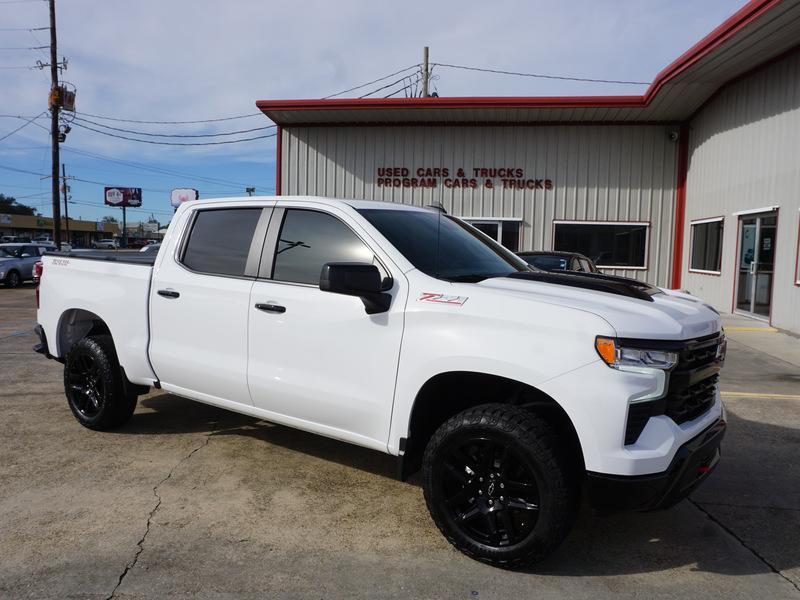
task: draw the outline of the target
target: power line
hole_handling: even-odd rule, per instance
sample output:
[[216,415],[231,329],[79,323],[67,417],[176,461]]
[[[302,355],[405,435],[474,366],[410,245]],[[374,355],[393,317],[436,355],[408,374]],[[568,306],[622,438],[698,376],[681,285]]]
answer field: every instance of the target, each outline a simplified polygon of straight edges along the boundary
[[80,149],[67,146],[63,146],[65,150],[89,157],[139,169],[176,177],[184,177],[199,181],[220,185],[227,185],[232,187],[241,188],[246,187],[244,183],[228,180],[197,175],[190,173],[156,167],[131,161],[127,161]]
[[634,85],[649,85],[650,82],[599,79],[563,76],[518,72],[458,65],[442,63],[433,63],[437,66],[458,69],[499,74],[546,79],[598,83]]
[[93,128],[78,122],[74,122],[76,126],[109,136],[130,141],[159,145],[178,146],[206,146],[230,144],[245,142],[275,137],[276,133],[235,140],[230,140],[210,142],[189,142],[185,143],[179,142],[170,142],[151,140],[143,140],[114,134],[98,129]]
[[16,51],[40,50],[45,49],[50,47],[48,46],[41,46],[37,47],[0,47],[0,51]]
[[48,177],[45,174],[27,170],[10,167],[4,165],[0,165],[0,169],[4,169],[7,170],[21,173],[30,174],[42,177]]
[[34,122],[36,119],[45,114],[46,111],[44,111],[37,116],[30,119],[27,119],[25,123],[20,126],[4,136],[0,137],[0,141],[2,141]]
[[218,122],[234,120],[259,116],[264,117],[262,112],[236,116],[198,120],[176,121],[155,121],[128,119],[104,116],[81,112],[76,114],[78,114],[98,119],[119,122],[143,124],[196,124]]
[[402,78],[390,83],[375,89],[359,97],[360,98],[365,98],[369,96],[385,89],[390,88],[395,85],[404,81],[408,78],[406,76]]
[[0,4],[7,4],[28,3],[39,2],[44,1],[48,1],[46,0],[0,0]]
[[49,30],[49,27],[27,28],[29,27],[10,27],[6,28],[0,28],[0,31],[36,31]]
[[89,123],[96,126],[116,131],[138,135],[153,137],[186,138],[197,138],[216,137],[236,135],[269,129],[277,127],[273,125],[236,131],[208,134],[163,134],[138,131],[115,127],[96,122],[76,116],[75,119],[82,122]]
[[331,98],[353,91],[357,90],[382,81],[406,71],[419,67],[419,64],[415,64],[410,66],[369,82],[332,94],[328,96],[323,97],[322,99],[327,99]]

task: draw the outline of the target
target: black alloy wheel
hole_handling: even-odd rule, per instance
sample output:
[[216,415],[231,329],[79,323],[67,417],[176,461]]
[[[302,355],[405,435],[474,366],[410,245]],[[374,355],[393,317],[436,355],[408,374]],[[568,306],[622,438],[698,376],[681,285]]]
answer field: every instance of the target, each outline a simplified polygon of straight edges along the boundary
[[428,442],[423,459],[422,478],[426,504],[436,525],[451,544],[468,556],[504,568],[521,568],[538,561],[552,553],[569,533],[577,512],[579,497],[579,480],[574,456],[566,442],[550,424],[537,414],[509,404],[485,404],[468,409],[451,417],[440,426]]
[[95,418],[101,411],[106,402],[107,392],[107,385],[97,358],[87,353],[81,353],[67,366],[67,388],[66,392],[71,406],[85,419],[90,420]]
[[107,430],[120,426],[129,420],[135,409],[137,397],[133,386],[127,385],[117,358],[112,340],[109,335],[99,335],[83,338],[74,344],[67,354],[64,366],[64,387],[69,406],[76,419],[85,427],[97,430]]
[[487,546],[498,548],[512,545],[523,540],[530,535],[538,519],[540,504],[539,489],[533,471],[506,441],[494,436],[475,437],[462,435],[454,438],[444,451],[435,476],[448,520],[465,535]]

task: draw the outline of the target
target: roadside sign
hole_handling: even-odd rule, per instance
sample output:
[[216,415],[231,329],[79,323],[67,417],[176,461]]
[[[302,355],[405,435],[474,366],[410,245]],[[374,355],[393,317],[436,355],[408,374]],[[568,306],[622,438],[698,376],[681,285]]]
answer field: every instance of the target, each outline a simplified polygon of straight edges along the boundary
[[177,209],[181,204],[185,202],[199,199],[199,194],[198,190],[191,188],[180,188],[171,190],[170,202],[171,206]]
[[141,206],[142,200],[142,192],[141,188],[113,187],[105,187],[105,204],[117,207],[137,207]]

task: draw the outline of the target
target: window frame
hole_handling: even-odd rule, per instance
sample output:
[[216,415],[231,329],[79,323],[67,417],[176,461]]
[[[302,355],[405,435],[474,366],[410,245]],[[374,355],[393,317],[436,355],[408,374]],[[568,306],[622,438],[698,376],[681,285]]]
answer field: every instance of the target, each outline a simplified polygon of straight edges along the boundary
[[[182,237],[177,245],[174,257],[177,264],[186,271],[198,275],[220,277],[234,279],[255,280],[259,265],[258,261],[264,243],[266,231],[274,209],[272,206],[248,206],[227,206],[204,207],[193,210],[187,219],[183,232]],[[260,210],[261,212],[254,230],[247,258],[243,275],[236,275],[199,271],[191,268],[184,263],[184,259],[197,218],[200,213],[221,210]]]
[[[723,254],[723,248],[725,229],[725,216],[718,216],[716,217],[703,218],[690,221],[689,226],[689,234],[688,271],[690,273],[717,276],[721,276],[722,272]],[[692,260],[694,249],[693,245],[695,232],[694,225],[701,225],[720,221],[722,225],[719,240],[720,248],[719,246],[720,266],[719,270],[714,270],[698,269],[692,268]]]
[[[349,229],[353,235],[357,237],[373,255],[375,261],[379,262],[379,269],[386,273],[389,278],[394,282],[394,276],[372,244],[356,231],[343,219],[339,216],[318,206],[311,207],[297,206],[281,206],[275,208],[272,213],[261,252],[258,270],[256,276],[256,280],[278,284],[304,287],[308,288],[319,289],[319,282],[315,284],[278,280],[274,278],[275,261],[277,257],[277,245],[287,212],[291,210],[321,213],[335,219]],[[388,287],[386,291],[392,288]]]
[[[650,221],[616,221],[594,220],[569,220],[555,219],[552,221],[550,250],[553,252],[566,252],[563,250],[556,250],[555,245],[556,225],[604,225],[613,226],[617,225],[628,226],[645,226],[644,261],[643,266],[627,266],[594,264],[599,270],[624,270],[645,271],[649,271],[650,247],[652,224]],[[567,252],[581,253],[576,250]]]
[[472,226],[476,224],[496,224],[498,227],[498,237],[492,239],[502,246],[502,239],[503,231],[503,223],[512,222],[517,224],[518,228],[517,242],[518,252],[522,251],[523,233],[523,219],[514,217],[472,217],[468,216],[464,217],[453,215],[457,218]]

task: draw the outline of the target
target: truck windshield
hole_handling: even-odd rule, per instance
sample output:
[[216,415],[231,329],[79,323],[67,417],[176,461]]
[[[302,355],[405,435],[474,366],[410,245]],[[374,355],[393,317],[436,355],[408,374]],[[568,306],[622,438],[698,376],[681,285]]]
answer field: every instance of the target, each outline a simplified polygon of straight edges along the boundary
[[474,282],[493,277],[502,277],[511,273],[530,270],[526,262],[467,224],[450,216],[431,211],[387,209],[362,209],[358,211],[374,226],[418,269],[428,275],[444,280]]

